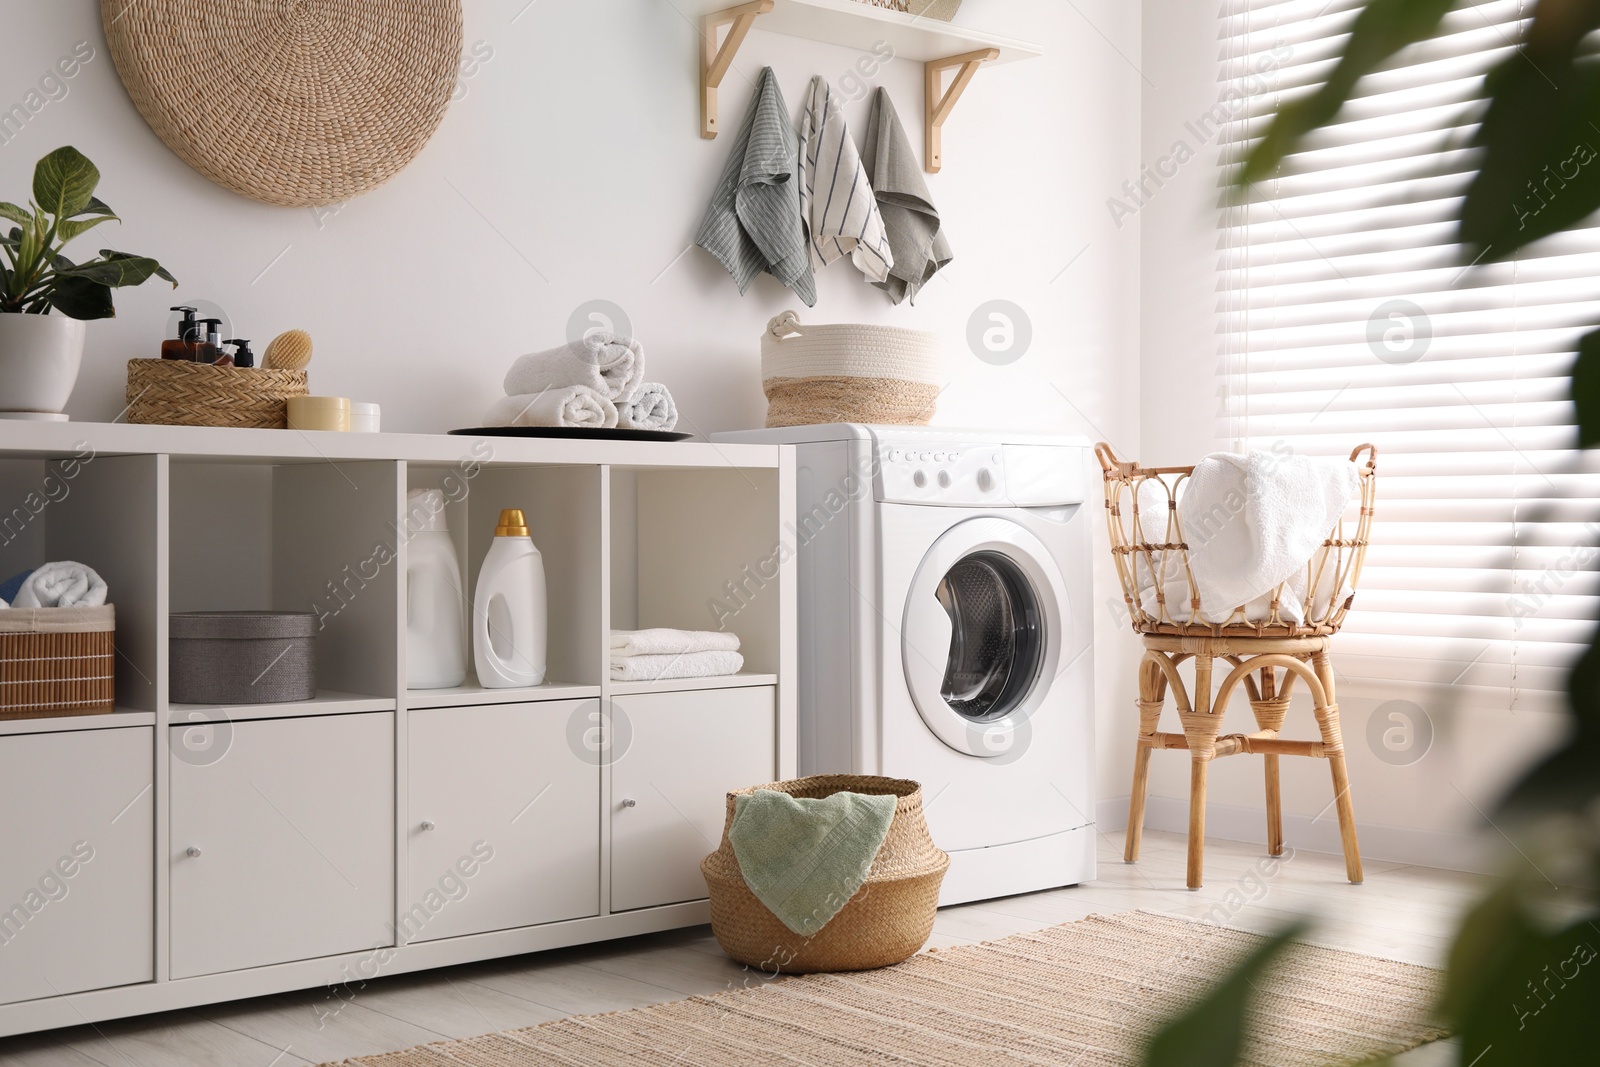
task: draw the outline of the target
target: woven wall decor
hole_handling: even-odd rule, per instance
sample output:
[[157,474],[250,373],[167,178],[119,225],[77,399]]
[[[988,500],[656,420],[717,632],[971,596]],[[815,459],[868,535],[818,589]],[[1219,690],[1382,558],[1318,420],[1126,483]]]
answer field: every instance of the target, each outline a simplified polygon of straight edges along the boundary
[[404,168],[431,138],[451,99],[460,59],[463,29],[461,0],[102,0],[102,19],[113,60],[134,103],[156,134],[183,160],[217,184],[254,199],[287,206],[333,205],[379,186]]

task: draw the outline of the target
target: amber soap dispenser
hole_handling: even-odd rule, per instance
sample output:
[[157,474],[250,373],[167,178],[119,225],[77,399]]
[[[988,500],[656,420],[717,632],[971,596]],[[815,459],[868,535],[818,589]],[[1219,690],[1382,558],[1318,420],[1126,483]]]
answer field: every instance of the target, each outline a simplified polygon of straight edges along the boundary
[[163,340],[160,358],[170,360],[196,361],[199,357],[199,351],[204,340],[200,326],[196,319],[197,308],[184,306],[176,306],[169,310],[183,313],[178,338]]

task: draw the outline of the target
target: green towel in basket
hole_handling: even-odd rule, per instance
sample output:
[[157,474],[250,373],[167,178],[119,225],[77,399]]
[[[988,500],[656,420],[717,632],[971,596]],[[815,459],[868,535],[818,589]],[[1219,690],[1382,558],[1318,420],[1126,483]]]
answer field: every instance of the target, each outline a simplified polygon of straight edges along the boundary
[[728,835],[744,880],[755,896],[792,931],[801,935],[813,935],[834,917],[865,882],[893,819],[898,798],[842,792],[823,799],[797,798],[775,790],[760,790],[736,798],[735,816]]

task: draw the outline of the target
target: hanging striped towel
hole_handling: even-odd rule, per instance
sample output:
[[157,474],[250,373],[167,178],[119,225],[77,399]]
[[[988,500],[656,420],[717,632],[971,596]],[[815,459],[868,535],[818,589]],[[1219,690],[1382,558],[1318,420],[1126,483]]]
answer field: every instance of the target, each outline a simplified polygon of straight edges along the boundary
[[835,101],[825,77],[813,76],[797,133],[802,175],[800,191],[801,219],[808,229],[811,267],[817,271],[849,253],[855,266],[875,283],[884,282],[894,261],[880,211],[842,114],[842,107]]
[[763,69],[754,98],[696,238],[696,243],[715,256],[732,275],[742,296],[757,275],[764,270],[792,289],[808,306],[815,306],[816,292],[801,219],[797,175],[797,148],[794,130],[772,68]]

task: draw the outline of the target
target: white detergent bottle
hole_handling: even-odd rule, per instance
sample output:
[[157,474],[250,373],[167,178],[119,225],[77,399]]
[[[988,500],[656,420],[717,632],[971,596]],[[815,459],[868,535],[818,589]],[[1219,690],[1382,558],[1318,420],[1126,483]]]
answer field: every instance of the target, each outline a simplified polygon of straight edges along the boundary
[[448,530],[443,491],[418,489],[408,492],[406,523],[408,537],[407,594],[407,687],[411,689],[453,688],[461,685],[467,675],[462,585],[457,554]]
[[531,541],[521,509],[502,510],[491,548],[483,560],[476,588],[472,626],[474,657],[479,684],[486,688],[506,688],[542,685],[546,672],[547,638],[547,599],[545,575],[541,554]]

